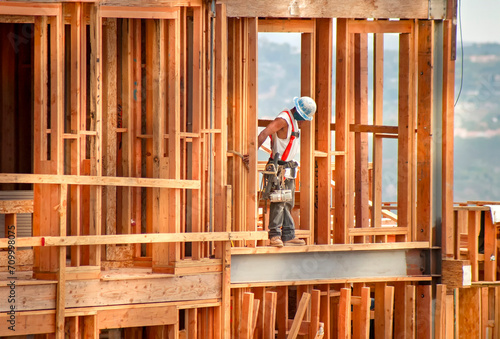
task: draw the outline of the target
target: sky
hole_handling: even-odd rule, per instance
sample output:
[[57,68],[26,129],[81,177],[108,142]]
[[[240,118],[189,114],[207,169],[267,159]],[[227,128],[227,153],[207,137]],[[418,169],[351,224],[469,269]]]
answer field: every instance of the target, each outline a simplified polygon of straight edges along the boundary
[[[500,43],[500,0],[458,0],[461,2],[462,26],[463,42],[478,42],[482,43],[489,42],[493,42]],[[460,25],[458,21],[456,25]],[[457,30],[457,37],[459,33]]]
[[[491,42],[500,43],[500,0],[458,0],[461,5],[461,21],[463,42],[468,43],[473,42],[482,43]],[[282,34],[270,33],[265,35],[268,40],[282,43],[287,42],[296,47],[299,47],[300,41],[298,34]],[[460,23],[458,19],[457,24],[457,39],[460,39],[460,35],[459,27]]]

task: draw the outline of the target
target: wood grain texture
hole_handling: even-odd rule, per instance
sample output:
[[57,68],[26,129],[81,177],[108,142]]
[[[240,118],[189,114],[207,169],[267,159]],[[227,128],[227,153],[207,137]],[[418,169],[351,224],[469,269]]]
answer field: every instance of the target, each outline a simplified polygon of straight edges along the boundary
[[327,1],[321,1],[307,0],[295,1],[283,0],[270,2],[265,0],[250,1],[240,0],[219,0],[218,2],[227,4],[228,17],[282,17],[343,18],[428,18],[429,2],[421,0],[403,3],[397,0],[371,1],[369,2],[360,0],[352,1],[347,0]]

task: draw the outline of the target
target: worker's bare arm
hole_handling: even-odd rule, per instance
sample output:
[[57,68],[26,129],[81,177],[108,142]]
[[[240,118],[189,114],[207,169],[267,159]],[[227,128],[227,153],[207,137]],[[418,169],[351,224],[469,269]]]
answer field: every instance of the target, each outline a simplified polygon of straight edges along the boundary
[[[276,118],[263,130],[260,133],[258,137],[258,148],[262,147],[261,146],[267,138],[268,137],[273,134],[283,129],[287,129],[287,123],[284,119],[280,118]],[[285,130],[285,134],[286,136],[286,132]]]
[[[285,135],[286,135],[288,126],[286,121],[281,118],[277,118],[271,122],[266,128],[259,133],[258,138],[258,148],[260,148],[266,139],[271,135],[275,133],[277,133],[281,130],[283,130],[284,134]],[[244,164],[248,167],[249,161],[249,157],[248,153],[243,155],[243,160]]]

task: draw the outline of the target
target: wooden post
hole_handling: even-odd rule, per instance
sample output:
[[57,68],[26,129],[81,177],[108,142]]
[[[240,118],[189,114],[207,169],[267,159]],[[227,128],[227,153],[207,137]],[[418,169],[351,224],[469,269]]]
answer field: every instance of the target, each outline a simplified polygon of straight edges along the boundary
[[443,95],[442,134],[443,148],[442,152],[443,156],[442,163],[442,236],[442,242],[441,244],[443,257],[453,258],[453,254],[454,234],[453,229],[454,225],[453,218],[453,177],[454,173],[453,169],[454,151],[454,107],[455,65],[455,61],[452,57],[452,47],[455,42],[452,38],[456,36],[456,24],[451,20],[444,20],[444,27],[443,56]]
[[[368,203],[369,199],[368,164],[368,134],[359,132],[355,134],[354,147],[355,145],[355,201],[356,227],[369,227],[369,207]],[[354,94],[355,98],[354,105],[354,112],[355,124],[368,124],[368,55],[367,34],[354,34],[355,43],[354,52],[355,56],[354,61],[354,71],[355,75],[354,82]],[[355,242],[359,242],[364,243],[364,237],[359,237],[362,239],[355,239]]]
[[[383,125],[383,93],[384,49],[384,34],[374,34],[374,39],[373,56],[374,60],[373,75],[373,125]],[[383,139],[379,137],[374,133],[373,136],[373,154],[372,158],[373,168],[372,191],[372,215],[371,217],[372,227],[380,227],[382,218],[382,161]]]
[[413,120],[410,99],[411,94],[410,90],[411,88],[410,81],[411,77],[410,72],[411,55],[410,34],[400,34],[400,41],[399,68],[399,105],[398,148],[398,202],[398,227],[405,227],[410,229],[411,223],[411,204],[412,184],[411,177],[412,157],[413,151],[411,147],[411,141],[413,132],[412,125]]
[[416,327],[415,329],[416,323],[416,287],[413,285],[406,286],[405,307],[405,337],[403,338],[416,339]]
[[276,288],[278,293],[277,298],[277,309],[276,311],[277,317],[278,335],[277,339],[283,339],[287,338],[286,334],[288,325],[288,286],[281,286]]
[[[77,135],[77,139],[71,142],[71,174],[76,175],[80,175],[81,167],[81,137],[80,133],[82,113],[81,109],[82,99],[81,82],[82,46],[82,3],[76,3],[72,5],[71,28],[71,66],[70,70],[71,76],[71,133]],[[71,235],[81,235],[81,187],[76,185],[71,187]],[[72,266],[80,266],[80,246],[73,246],[71,249],[71,262]]]
[[[314,179],[315,175],[314,170],[314,145],[315,135],[314,122],[303,121],[301,126],[300,165],[300,224],[296,225],[296,229],[309,230],[311,233],[309,243],[314,243],[315,236],[314,233]],[[315,97],[315,36],[311,33],[301,33],[301,96],[306,96]]]
[[433,56],[434,22],[431,20],[418,20],[418,107],[417,130],[417,237],[416,241],[430,241],[432,244],[432,227],[431,223],[432,219],[432,168],[431,164],[432,154],[432,112],[433,90],[432,86],[433,82],[433,70],[434,60]]
[[253,331],[252,332],[253,317],[254,309],[253,311],[254,303],[254,294],[247,292],[243,294],[242,317],[239,334],[239,338],[244,339],[249,339],[253,337],[252,335]]
[[317,157],[316,160],[318,175],[318,188],[317,229],[315,230],[316,242],[319,244],[331,244],[331,165],[330,148],[331,132],[330,128],[331,116],[331,97],[332,75],[332,38],[333,24],[332,19],[316,19],[316,28],[315,32],[316,38],[316,79],[315,89],[316,93],[315,97],[318,109],[313,119],[317,127],[316,142],[317,151],[321,152],[321,156]]
[[277,298],[278,293],[274,292],[268,291],[265,296],[266,301],[265,302],[264,328],[263,339],[275,339],[276,314]]
[[335,207],[334,230],[334,243],[345,243],[346,235],[345,228],[348,222],[348,180],[348,171],[349,129],[349,121],[350,123],[348,101],[349,93],[348,89],[349,85],[349,44],[348,19],[337,19],[337,26],[336,82],[336,99],[335,148],[336,152],[344,152],[335,156]]
[[[167,24],[166,20],[159,20],[154,22],[153,27],[147,32],[153,35],[152,50],[147,61],[151,61],[152,80],[150,89],[152,102],[152,133],[153,137],[152,144],[152,177],[157,178],[163,178],[168,177],[168,166],[174,158],[165,158],[166,149],[164,136],[166,132],[167,106],[166,107],[167,92],[167,66],[167,46],[166,37]],[[175,217],[178,213],[179,206],[173,201],[169,201],[168,190],[164,188],[153,188],[152,193],[152,213],[153,231],[159,233],[166,233],[170,231],[170,226],[174,227],[177,225],[170,225],[170,216]],[[169,244],[162,243],[160,244],[153,244],[152,259],[153,272],[167,272],[172,273],[172,269],[167,268],[170,262],[169,257]],[[175,134],[171,136],[170,132],[176,127],[171,127],[169,122],[169,153],[171,144],[175,144]],[[176,116],[179,112],[171,111],[169,115]]]
[[467,237],[468,241],[468,245],[469,259],[471,263],[471,276],[472,282],[477,282],[479,278],[479,266],[478,257],[479,253],[478,244],[478,236],[480,231],[481,215],[480,211],[469,210],[468,213],[468,235]]
[[[248,57],[247,61],[248,73],[248,82],[247,89],[248,93],[247,112],[247,118],[246,129],[242,132],[246,133],[246,139],[245,144],[248,151],[245,153],[249,155],[249,164],[247,188],[245,193],[246,203],[246,219],[247,231],[257,231],[257,202],[258,204],[257,196],[258,184],[257,157],[258,149],[257,151],[258,117],[258,76],[258,18],[248,18]],[[255,243],[247,245],[255,246]]]
[[[192,180],[202,180],[202,160],[201,129],[203,116],[202,113],[203,101],[202,103],[203,95],[202,81],[203,76],[202,69],[202,57],[203,45],[202,38],[203,34],[202,19],[202,12],[201,8],[193,8],[193,85],[192,132],[199,137],[193,138],[192,147]],[[202,213],[202,194],[201,190],[193,190],[191,194],[192,200],[191,218],[192,224],[191,228],[192,232],[200,232],[202,229],[201,219]],[[201,258],[201,243],[192,243],[192,258],[196,260]]]
[[415,325],[417,338],[429,339],[432,338],[432,285],[421,285],[417,287],[416,304],[416,321]]
[[[215,155],[214,162],[214,228],[217,231],[225,225],[225,205],[226,207],[225,186],[227,181],[226,174],[226,149],[227,145],[226,141],[227,105],[227,25],[226,8],[225,4],[217,4],[216,9],[215,36],[216,36],[215,57],[215,82],[214,113],[215,129],[220,129],[222,132],[215,135],[214,148]],[[220,254],[215,256],[220,257],[221,248],[215,250]]]
[[361,339],[368,339],[370,334],[370,308],[371,304],[370,291],[370,287],[362,287],[361,290],[361,294],[360,321],[359,325],[354,324],[354,326],[360,326],[359,337]]
[[312,338],[316,335],[319,329],[320,321],[319,315],[320,313],[320,305],[321,291],[319,290],[314,289],[312,290],[311,299],[311,311],[310,320],[309,337]]
[[[160,49],[160,59],[165,52],[165,59],[168,56],[166,67],[168,70],[164,91],[168,98],[165,113],[165,118],[168,119],[168,166],[169,178],[177,180],[181,179],[181,147],[180,143],[181,119],[180,94],[181,90],[180,79],[181,64],[180,57],[181,53],[180,49],[181,43],[180,11],[177,11],[177,15],[175,20],[168,20],[165,24],[169,26],[166,34],[165,32],[165,47],[168,49]],[[179,233],[181,230],[181,194],[180,189],[169,189],[168,196],[168,204],[170,208],[166,209],[168,214],[168,232],[173,233]],[[171,266],[180,260],[180,243],[170,243],[169,248],[168,261]],[[164,97],[160,91],[160,98]]]
[[447,338],[446,335],[446,325],[445,321],[446,311],[446,285],[438,284],[436,287],[436,304],[435,309],[434,332],[434,339],[443,339]]
[[338,323],[338,338],[345,338],[347,339],[351,338],[351,290],[346,288],[342,288],[341,291],[339,306]]

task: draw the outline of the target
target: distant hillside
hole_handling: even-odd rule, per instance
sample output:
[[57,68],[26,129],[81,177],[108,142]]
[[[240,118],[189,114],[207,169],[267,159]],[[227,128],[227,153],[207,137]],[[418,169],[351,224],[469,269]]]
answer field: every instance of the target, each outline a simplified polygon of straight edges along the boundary
[[[500,44],[466,44],[463,51],[463,86],[458,103],[455,109],[455,201],[478,200],[500,200]],[[300,96],[300,53],[288,43],[276,43],[259,38],[259,117],[273,117],[284,108],[290,107],[292,96]],[[386,50],[384,54],[384,125],[397,125],[398,90],[398,53],[394,50]],[[396,199],[396,175],[395,170],[397,147],[396,143],[388,141],[384,146],[384,200],[392,201]],[[462,62],[460,44],[457,49],[455,99],[460,89]],[[372,78],[370,65],[369,70],[369,83]],[[332,98],[334,104],[335,92],[333,88]],[[372,108],[370,99],[369,106],[370,112]]]

